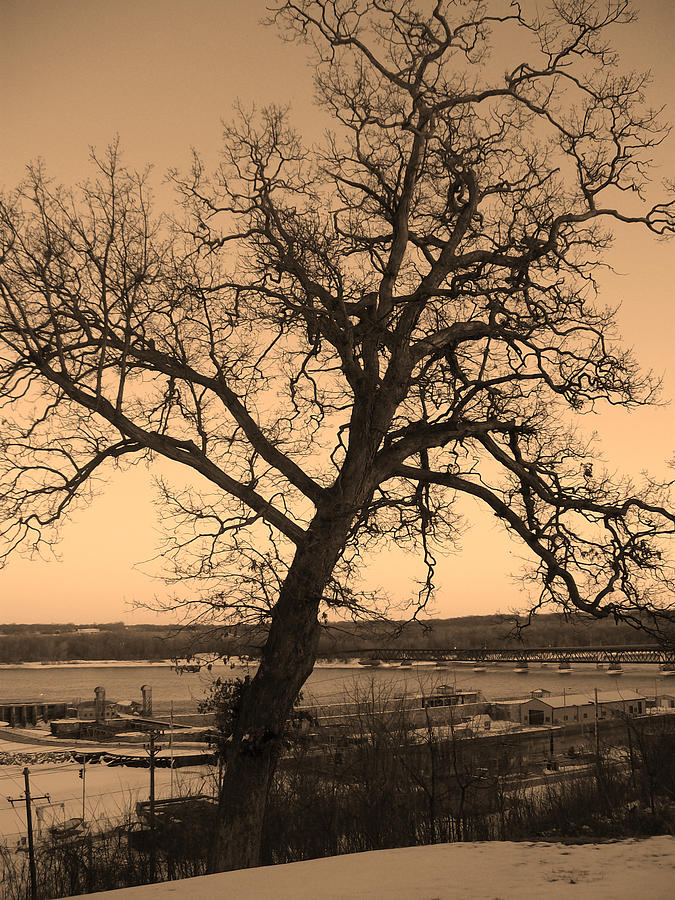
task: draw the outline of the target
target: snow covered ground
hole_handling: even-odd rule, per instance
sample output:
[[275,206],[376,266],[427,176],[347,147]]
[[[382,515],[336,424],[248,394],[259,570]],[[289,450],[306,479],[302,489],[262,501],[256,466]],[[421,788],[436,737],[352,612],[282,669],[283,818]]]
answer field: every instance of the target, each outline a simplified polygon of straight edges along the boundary
[[543,843],[491,842],[448,844],[365,853],[234,872],[96,894],[102,900],[157,900],[174,897],[188,897],[192,900],[220,900],[224,897],[246,900],[419,900],[573,900],[671,900],[675,895],[675,837],[658,836],[642,840],[627,840],[602,844],[570,845]]

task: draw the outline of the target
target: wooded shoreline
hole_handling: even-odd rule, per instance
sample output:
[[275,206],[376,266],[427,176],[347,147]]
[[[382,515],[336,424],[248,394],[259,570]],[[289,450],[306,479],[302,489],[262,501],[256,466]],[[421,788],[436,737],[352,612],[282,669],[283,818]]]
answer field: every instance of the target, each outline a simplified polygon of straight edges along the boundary
[[[266,636],[266,626],[236,625],[215,626],[134,624],[116,623],[82,624],[0,624],[0,664],[16,664],[26,662],[142,661],[146,663],[159,663],[200,653],[215,653],[223,656],[256,655]],[[653,638],[647,634],[608,620],[592,620],[582,617],[570,619],[560,614],[539,614],[520,632],[525,621],[514,616],[497,614],[407,622],[382,620],[371,622],[329,622],[322,625],[318,651],[318,657],[349,655],[367,646],[426,648],[538,647],[638,644],[653,642]]]

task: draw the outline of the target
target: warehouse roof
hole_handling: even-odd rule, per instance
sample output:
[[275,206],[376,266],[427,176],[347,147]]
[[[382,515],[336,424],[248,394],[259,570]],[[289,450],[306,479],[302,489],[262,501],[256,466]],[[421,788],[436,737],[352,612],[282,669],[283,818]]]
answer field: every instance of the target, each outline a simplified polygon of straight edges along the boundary
[[[594,705],[594,696],[586,693],[568,693],[563,695],[532,698],[553,708],[563,708],[567,706],[573,706]],[[628,691],[598,691],[598,704],[624,702],[634,702],[640,700],[645,700],[645,696],[635,691],[626,690]]]

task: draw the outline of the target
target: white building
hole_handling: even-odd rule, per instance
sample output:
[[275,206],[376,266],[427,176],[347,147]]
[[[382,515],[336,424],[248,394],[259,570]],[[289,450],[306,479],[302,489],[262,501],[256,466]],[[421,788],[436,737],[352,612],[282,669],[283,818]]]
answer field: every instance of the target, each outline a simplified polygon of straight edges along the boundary
[[[521,724],[536,725],[560,725],[589,722],[594,721],[596,715],[595,706],[595,696],[583,693],[568,693],[558,696],[542,696],[523,701],[519,706]],[[642,715],[645,711],[646,705],[645,696],[635,691],[602,691],[597,694],[597,713],[599,720],[622,715]]]

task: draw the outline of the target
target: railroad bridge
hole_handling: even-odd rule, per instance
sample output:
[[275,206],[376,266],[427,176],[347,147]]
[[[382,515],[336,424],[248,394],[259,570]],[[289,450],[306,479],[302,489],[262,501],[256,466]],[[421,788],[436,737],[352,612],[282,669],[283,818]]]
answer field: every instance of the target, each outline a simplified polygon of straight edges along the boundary
[[658,645],[624,645],[618,646],[555,647],[535,648],[486,648],[470,649],[448,648],[444,649],[392,647],[364,648],[353,652],[364,660],[371,659],[386,662],[409,662],[420,661],[443,662],[474,662],[478,663],[501,662],[523,663],[538,662],[615,664],[656,664],[668,669],[675,669],[675,649],[668,649]]

